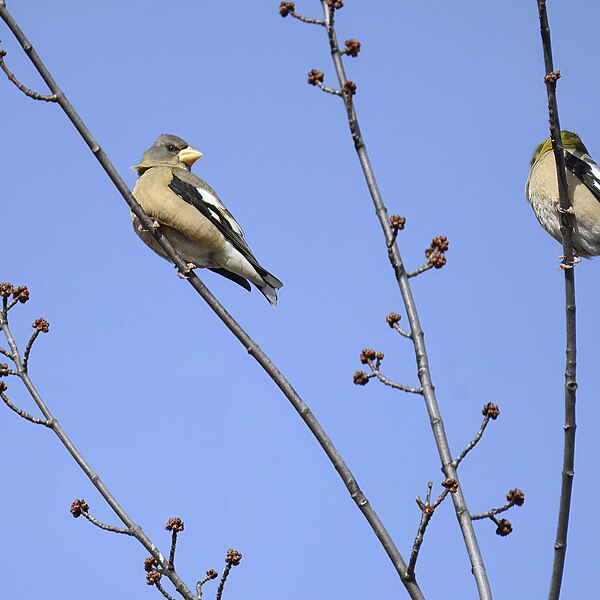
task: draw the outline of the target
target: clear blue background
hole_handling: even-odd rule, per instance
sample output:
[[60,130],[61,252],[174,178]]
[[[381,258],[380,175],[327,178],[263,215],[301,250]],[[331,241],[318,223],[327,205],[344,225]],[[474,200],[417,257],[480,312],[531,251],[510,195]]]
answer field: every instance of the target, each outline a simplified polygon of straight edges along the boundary
[[[30,373],[57,417],[122,504],[166,554],[170,541],[163,525],[171,515],[185,519],[176,565],[190,586],[210,567],[221,569],[227,547],[237,548],[245,555],[224,592],[229,599],[404,597],[398,577],[328,461],[288,402],[189,286],[134,236],[127,207],[58,106],[31,101],[1,77],[1,280],[29,285],[33,298],[10,315],[23,347],[35,316],[44,315],[52,328],[33,348]],[[242,225],[258,258],[285,282],[277,309],[213,273],[199,274],[288,376],[329,432],[407,559],[420,515],[413,498],[443,479],[422,399],[371,383],[363,389],[351,383],[361,347],[385,351],[384,373],[405,384],[417,384],[412,346],[388,328],[384,315],[403,308],[350,137],[341,101],[305,84],[312,67],[325,71],[327,84],[336,85],[324,30],[277,15],[278,2],[91,1],[9,2],[9,8],[96,137],[132,187],[136,174],[128,169],[161,132],[177,133],[206,154],[193,169],[214,187]],[[433,235],[446,234],[450,240],[447,267],[414,280],[435,383],[453,452],[457,454],[478,430],[485,402],[499,403],[501,415],[460,469],[464,491],[473,513],[503,504],[509,488],[520,487],[526,492],[526,505],[507,514],[516,531],[501,539],[490,521],[475,524],[496,598],[544,598],[548,591],[562,463],[564,342],[563,278],[557,267],[561,247],[539,227],[523,195],[532,148],[549,133],[536,1],[509,0],[498,7],[472,0],[459,3],[349,0],[337,17],[339,41],[355,36],[364,44],[359,58],[346,60],[348,76],[359,84],[355,105],[388,209],[409,219],[399,243],[408,268],[418,266]],[[54,436],[6,410],[0,411],[3,595],[17,599],[40,595],[65,598],[158,598],[157,591],[146,588],[142,563],[147,552],[134,540],[102,532],[68,514],[72,499],[84,496],[99,519],[117,521]],[[599,493],[597,432],[600,269],[597,258],[577,266],[579,378],[576,481],[563,598],[588,597],[596,579],[591,568],[600,528],[591,510]],[[562,72],[558,93],[562,127],[580,132],[593,155],[600,156],[597,76],[599,4],[589,1],[549,2],[556,65]],[[476,598],[476,590],[450,501],[436,511],[419,558],[417,576],[427,598]],[[0,32],[7,63],[28,86],[46,90],[3,23]],[[9,381],[11,398],[28,410],[35,410],[16,380]],[[300,13],[320,17],[320,1],[296,2]],[[206,586],[205,597],[214,597],[214,581]]]

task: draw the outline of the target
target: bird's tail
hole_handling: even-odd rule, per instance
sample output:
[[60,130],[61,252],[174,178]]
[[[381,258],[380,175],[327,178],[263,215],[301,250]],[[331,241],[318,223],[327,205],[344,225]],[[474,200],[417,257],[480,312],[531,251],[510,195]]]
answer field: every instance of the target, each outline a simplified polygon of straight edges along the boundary
[[276,290],[282,287],[283,283],[270,273],[265,271],[264,273],[260,273],[262,279],[265,285],[260,285],[256,284],[256,286],[259,290],[266,298],[272,306],[277,306],[277,294]]

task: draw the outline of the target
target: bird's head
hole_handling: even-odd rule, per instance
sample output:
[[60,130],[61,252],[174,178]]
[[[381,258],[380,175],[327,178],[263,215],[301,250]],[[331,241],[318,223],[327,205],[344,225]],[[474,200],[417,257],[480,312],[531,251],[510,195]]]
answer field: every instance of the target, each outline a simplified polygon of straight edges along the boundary
[[186,141],[172,134],[162,134],[156,141],[144,154],[140,163],[132,167],[140,176],[147,170],[152,167],[159,166],[164,166],[184,168],[189,171],[196,160],[203,156],[202,152],[190,146]]
[[[561,137],[563,148],[582,152],[586,154],[590,154],[579,136],[576,133],[562,129],[561,133]],[[549,137],[535,148],[531,161],[532,167],[537,161],[537,160],[547,152],[552,150],[552,145],[551,138]]]

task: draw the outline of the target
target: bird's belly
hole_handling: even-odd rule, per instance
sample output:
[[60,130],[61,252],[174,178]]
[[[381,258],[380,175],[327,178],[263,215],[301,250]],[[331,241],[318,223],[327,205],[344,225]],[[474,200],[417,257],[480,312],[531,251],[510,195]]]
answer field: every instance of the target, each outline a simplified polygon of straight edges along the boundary
[[210,249],[197,241],[192,240],[184,234],[168,226],[162,225],[161,230],[170,242],[186,262],[192,263],[199,267],[210,267],[215,268],[221,266],[214,261],[214,252]]
[[530,201],[535,214],[539,222],[546,231],[559,242],[562,242],[562,237],[560,231],[560,224],[559,215],[550,201],[545,201],[541,202],[534,199]]
[[[575,212],[575,220],[573,236],[573,244],[575,253],[581,256],[592,256],[600,254],[600,224],[597,224],[594,219],[589,218],[581,203],[576,200],[573,204],[573,208]],[[558,241],[562,244],[561,226],[559,214],[555,207],[550,208],[550,202],[536,202],[534,199],[531,203],[538,220],[544,229]]]

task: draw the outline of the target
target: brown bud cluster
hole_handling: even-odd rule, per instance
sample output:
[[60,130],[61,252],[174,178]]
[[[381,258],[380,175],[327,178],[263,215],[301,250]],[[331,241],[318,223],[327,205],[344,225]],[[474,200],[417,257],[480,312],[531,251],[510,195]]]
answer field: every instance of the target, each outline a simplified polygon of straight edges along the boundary
[[431,265],[437,269],[442,268],[447,262],[444,252],[448,251],[449,243],[447,237],[439,235],[433,238],[430,246],[425,251],[425,255]]
[[0,382],[0,393],[2,393],[6,391],[7,390],[7,386],[5,382],[1,381]]
[[392,215],[390,218],[390,227],[395,230],[403,230],[405,227],[406,222],[406,218],[402,216],[398,215]]
[[507,519],[501,519],[497,527],[496,534],[503,537],[509,535],[512,531],[513,530],[512,525]]
[[327,0],[327,4],[331,9],[335,10],[343,8],[343,0]]
[[8,364],[6,363],[0,363],[0,377],[3,377],[8,375]]
[[399,313],[392,312],[386,316],[386,321],[390,327],[391,328],[393,328],[401,319],[401,315],[397,314]]
[[518,488],[514,488],[507,493],[506,497],[508,501],[513,503],[514,505],[521,506],[524,504],[525,499],[525,495],[523,491]]
[[162,576],[162,574],[156,570],[152,570],[147,573],[146,577],[146,581],[147,585],[154,585],[159,582]]
[[357,370],[353,375],[353,380],[354,384],[359,385],[365,385],[369,382],[369,378],[368,374],[363,371],[359,370]]
[[449,242],[446,236],[439,235],[433,238],[432,241],[431,246],[438,249],[442,252],[446,252],[449,247]]
[[154,570],[158,565],[158,561],[153,557],[151,556],[144,559],[144,570],[149,573],[150,572]]
[[216,578],[218,577],[218,573],[216,570],[212,569],[208,569],[206,572],[206,577],[211,580]]
[[236,566],[240,564],[242,558],[242,554],[238,551],[233,549],[228,549],[226,555],[225,562],[234,566]]
[[3,297],[8,297],[13,292],[13,288],[12,284],[7,282],[2,282],[4,283],[0,283],[0,296]]
[[295,3],[293,2],[280,2],[279,9],[279,14],[283,17],[287,17],[291,12],[292,14],[295,10]]
[[549,84],[550,83],[556,83],[556,82],[561,76],[560,70],[557,70],[552,72],[547,75],[545,75],[544,79],[545,83]]
[[311,69],[308,74],[308,76],[307,80],[310,85],[317,85],[318,82],[323,82],[324,78],[324,73],[316,69]]
[[357,88],[357,84],[351,80],[347,80],[342,87],[342,90],[346,95],[351,96],[355,95]]
[[29,290],[28,290],[27,286],[18,286],[13,288],[13,298],[18,300],[20,303],[24,303],[28,301],[30,296]]
[[38,318],[33,322],[32,327],[36,329],[41,332],[46,333],[49,331],[49,322],[43,318],[39,317],[41,318]]
[[83,512],[87,512],[89,510],[89,506],[84,499],[75,499],[70,507],[70,511],[74,518],[80,517]]
[[428,253],[428,251],[425,253],[429,263],[436,269],[442,268],[446,264],[447,260],[445,256],[442,252],[436,250]]
[[448,478],[443,481],[441,485],[445,488],[449,490],[449,492],[453,494],[457,492],[458,490],[458,481],[452,478]]
[[177,517],[171,517],[167,522],[165,528],[166,530],[171,531],[180,532],[184,530],[184,523],[181,518]]
[[345,53],[350,56],[356,57],[360,51],[361,47],[360,41],[353,39],[349,39],[345,41]]
[[488,402],[483,408],[482,413],[483,415],[492,419],[492,420],[496,420],[500,413],[498,405],[491,402]]
[[359,359],[360,357],[360,362],[363,364],[367,364],[369,360],[375,360],[377,353],[372,349],[368,348],[364,348],[361,353]]

